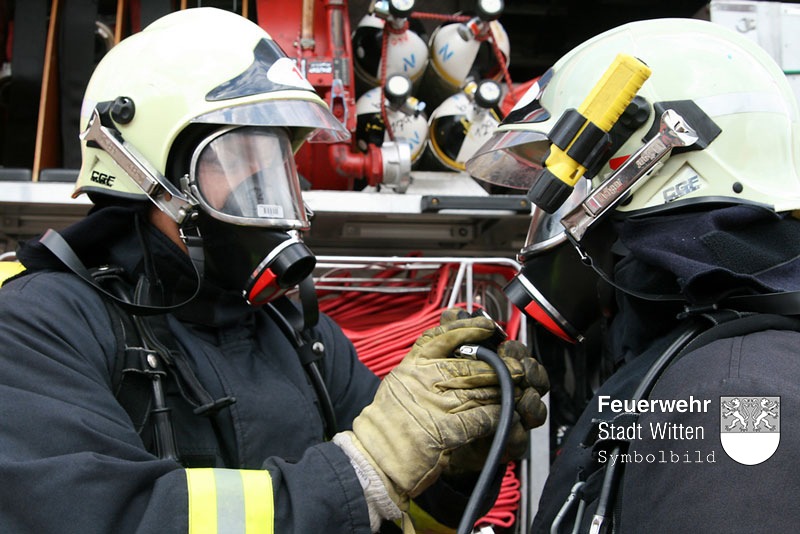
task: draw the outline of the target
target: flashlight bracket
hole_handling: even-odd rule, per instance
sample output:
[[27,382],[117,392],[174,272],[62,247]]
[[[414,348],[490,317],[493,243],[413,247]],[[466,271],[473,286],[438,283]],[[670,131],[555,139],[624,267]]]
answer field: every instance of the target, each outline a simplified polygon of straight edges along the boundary
[[[563,150],[576,162],[588,169],[593,167],[598,160],[602,159],[606,156],[611,143],[611,136],[575,109],[571,108],[565,111],[556,123],[548,136],[552,144]],[[591,178],[586,172],[584,177]]]
[[698,135],[691,125],[687,123],[681,115],[671,109],[665,111],[661,116],[659,132],[630,157],[580,204],[562,219],[561,223],[566,229],[567,237],[575,243],[580,243],[586,232],[624,199],[646,177],[651,175],[662,161],[669,156],[674,148],[692,146],[698,139]]

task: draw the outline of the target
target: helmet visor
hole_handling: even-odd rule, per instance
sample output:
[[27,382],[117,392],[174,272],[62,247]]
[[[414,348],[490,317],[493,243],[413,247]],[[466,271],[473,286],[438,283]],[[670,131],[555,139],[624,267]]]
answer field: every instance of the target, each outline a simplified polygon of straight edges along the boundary
[[348,140],[350,136],[349,132],[323,104],[309,100],[291,99],[264,101],[219,109],[194,118],[193,122],[216,124],[260,126],[278,126],[302,129],[307,132],[305,139],[310,142],[338,142]]
[[290,229],[308,229],[309,225],[302,199],[300,186],[288,132],[281,128],[266,128],[242,127],[218,131],[200,144],[193,155],[190,173],[192,191],[206,212],[214,218],[233,224]]
[[496,132],[489,140],[482,145],[471,159],[466,162],[466,171],[474,178],[497,185],[517,189],[528,190],[537,178],[543,162],[551,143],[545,133],[527,130],[506,130]]
[[497,185],[517,189],[528,190],[536,180],[551,144],[547,135],[549,131],[551,114],[542,104],[541,99],[543,93],[553,76],[552,67],[539,77],[505,118],[493,136],[481,146],[466,164],[466,171],[474,178]]

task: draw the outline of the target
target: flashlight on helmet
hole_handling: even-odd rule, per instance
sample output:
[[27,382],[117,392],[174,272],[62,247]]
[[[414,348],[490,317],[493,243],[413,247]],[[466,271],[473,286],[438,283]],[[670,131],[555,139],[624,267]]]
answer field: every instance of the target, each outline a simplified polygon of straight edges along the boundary
[[609,132],[652,72],[641,60],[625,54],[619,54],[577,110],[571,108],[565,112],[553,127],[548,136],[552,144],[539,175],[528,192],[528,198],[537,206],[549,213],[553,213],[567,200],[577,182],[595,162],[605,154],[610,143]]

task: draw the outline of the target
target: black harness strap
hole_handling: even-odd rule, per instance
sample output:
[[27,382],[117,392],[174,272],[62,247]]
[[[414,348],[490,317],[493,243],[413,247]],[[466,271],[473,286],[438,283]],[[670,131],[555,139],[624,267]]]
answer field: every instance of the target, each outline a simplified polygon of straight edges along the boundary
[[324,356],[325,348],[314,332],[319,316],[318,304],[312,278],[309,276],[299,284],[299,291],[302,313],[288,298],[283,297],[265,306],[265,310],[271,315],[295,348],[312,385],[319,401],[319,406],[325,427],[326,438],[330,439],[338,431],[338,426],[332,400],[325,384],[319,365]]
[[[170,410],[165,401],[165,379],[171,377],[180,394],[193,408],[194,414],[210,417],[235,402],[235,398],[228,396],[215,399],[198,380],[187,359],[170,332],[164,315],[143,317],[131,314],[122,309],[115,300],[103,299],[109,312],[118,342],[119,349],[112,379],[112,386],[118,400],[130,417],[148,449],[156,451],[159,456],[179,461],[179,454],[170,417]],[[122,269],[106,267],[92,271],[91,275],[98,285],[104,286],[124,301],[129,289],[122,277]],[[134,300],[138,300],[147,291],[146,285],[140,282],[136,287]],[[151,421],[152,435],[144,433]]]

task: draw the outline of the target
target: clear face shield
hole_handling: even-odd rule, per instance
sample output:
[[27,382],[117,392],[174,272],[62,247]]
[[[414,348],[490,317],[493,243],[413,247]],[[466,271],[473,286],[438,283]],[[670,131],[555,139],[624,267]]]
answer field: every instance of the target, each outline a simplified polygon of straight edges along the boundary
[[192,192],[205,212],[218,220],[232,224],[249,226],[304,230],[309,228],[309,223],[303,203],[299,181],[288,134],[284,129],[271,128],[241,127],[221,130],[205,140],[197,147],[192,158],[189,177],[189,182]]
[[284,128],[236,127],[218,130],[199,144],[193,153],[187,186],[201,207],[198,226],[203,242],[206,277],[223,288],[242,290],[243,297],[254,306],[262,305],[280,296],[311,274],[317,260],[301,240],[299,232],[310,227],[302,199],[300,185],[288,131]]

